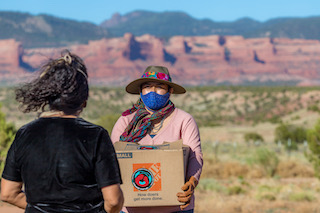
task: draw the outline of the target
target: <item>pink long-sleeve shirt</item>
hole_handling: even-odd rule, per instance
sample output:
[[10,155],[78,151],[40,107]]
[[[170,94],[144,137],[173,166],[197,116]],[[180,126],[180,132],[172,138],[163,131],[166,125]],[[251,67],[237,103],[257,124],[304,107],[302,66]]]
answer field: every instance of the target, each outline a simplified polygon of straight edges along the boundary
[[[153,138],[149,134],[139,141],[139,144],[144,145],[161,145],[164,141],[169,142],[173,142],[182,139],[184,144],[189,146],[191,150],[190,151],[188,163],[187,174],[186,173],[187,178],[193,176],[199,181],[203,164],[203,157],[202,153],[201,148],[200,136],[198,127],[193,117],[189,114],[181,109],[175,108],[171,118],[167,125],[160,130]],[[149,212],[155,213],[174,212],[180,210],[179,206],[170,206],[166,207],[131,207],[125,208],[121,211],[135,213],[144,213]],[[135,112],[127,116],[121,116],[116,123],[112,131],[111,138],[113,143],[117,142],[127,126],[134,116]],[[194,209],[194,197],[192,197],[191,204],[184,210]]]

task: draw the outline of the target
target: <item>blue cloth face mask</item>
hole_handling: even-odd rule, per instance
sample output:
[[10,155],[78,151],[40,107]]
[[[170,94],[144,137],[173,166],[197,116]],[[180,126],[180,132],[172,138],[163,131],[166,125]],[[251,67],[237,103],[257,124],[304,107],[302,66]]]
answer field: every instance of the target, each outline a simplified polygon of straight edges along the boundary
[[167,105],[169,100],[170,94],[169,92],[163,95],[160,95],[155,92],[150,92],[144,95],[141,92],[140,95],[142,100],[146,107],[147,107],[152,110],[158,110],[166,106]]

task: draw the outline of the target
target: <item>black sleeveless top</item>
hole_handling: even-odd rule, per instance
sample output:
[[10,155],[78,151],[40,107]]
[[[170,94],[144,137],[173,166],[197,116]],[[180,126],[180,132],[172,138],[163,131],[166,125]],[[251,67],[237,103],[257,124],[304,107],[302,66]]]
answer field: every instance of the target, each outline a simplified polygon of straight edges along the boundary
[[15,139],[8,152],[5,167],[2,176],[5,179],[24,183],[26,196],[28,205],[26,212],[92,212],[104,212],[103,207],[103,200],[101,188],[113,184],[122,183],[119,167],[115,152],[107,131],[101,127],[88,122],[80,118],[68,118],[52,117],[50,118],[40,118],[27,124],[18,130]]

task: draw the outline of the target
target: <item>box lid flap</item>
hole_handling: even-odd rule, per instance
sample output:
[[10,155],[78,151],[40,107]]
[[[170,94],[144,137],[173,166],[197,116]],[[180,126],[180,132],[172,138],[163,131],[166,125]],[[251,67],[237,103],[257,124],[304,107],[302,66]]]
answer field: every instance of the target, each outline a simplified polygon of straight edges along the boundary
[[142,145],[137,143],[127,142],[119,142],[114,143],[114,147],[116,151],[133,150],[177,150],[182,149],[182,139],[179,140],[174,142],[164,142],[163,144],[159,145]]

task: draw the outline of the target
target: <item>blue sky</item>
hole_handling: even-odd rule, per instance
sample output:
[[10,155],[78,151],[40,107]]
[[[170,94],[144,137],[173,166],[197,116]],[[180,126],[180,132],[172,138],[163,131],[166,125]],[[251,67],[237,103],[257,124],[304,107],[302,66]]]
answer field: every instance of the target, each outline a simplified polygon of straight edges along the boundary
[[193,17],[199,19],[208,18],[215,21],[232,21],[244,17],[249,17],[259,21],[265,21],[272,18],[283,17],[299,17],[320,16],[320,0],[257,0],[163,0],[159,1],[135,0],[92,0],[90,1],[84,0],[3,0],[0,4],[0,11],[14,11],[27,12],[35,15],[43,13],[63,18],[73,19],[80,21],[89,21],[98,24],[107,19],[111,18],[112,14],[117,12],[122,15],[137,10],[145,10],[157,12],[172,11],[182,11],[187,13]]

